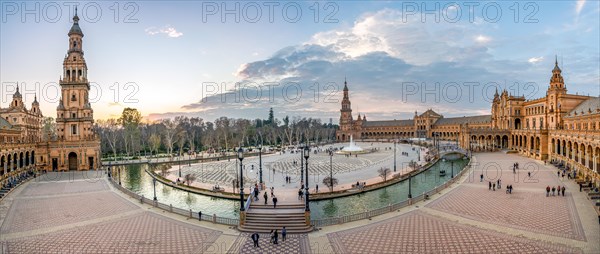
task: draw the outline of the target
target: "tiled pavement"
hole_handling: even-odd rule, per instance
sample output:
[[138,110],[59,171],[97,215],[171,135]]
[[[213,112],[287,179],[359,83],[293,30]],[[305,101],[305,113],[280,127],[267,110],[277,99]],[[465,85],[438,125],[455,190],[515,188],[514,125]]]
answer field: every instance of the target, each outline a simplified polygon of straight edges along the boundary
[[418,211],[414,211],[395,218],[376,223],[357,229],[328,234],[329,239],[336,253],[579,253],[580,250],[558,244],[538,242],[526,239],[489,231],[470,226],[464,225]]
[[[582,253],[600,253],[600,228],[597,217],[584,193],[580,193],[573,181],[556,177],[556,169],[538,162],[518,156],[499,153],[485,153],[475,156],[476,165],[470,175],[465,175],[463,181],[444,191],[442,195],[434,195],[433,200],[404,209],[399,212],[376,217],[371,221],[362,221],[324,228],[323,233],[318,232],[310,235],[312,246],[330,244],[331,250],[322,252],[347,253]],[[545,186],[566,186],[566,196],[545,197],[545,188]],[[502,190],[488,191],[488,182],[480,182],[479,178],[482,171],[486,180],[495,181],[500,177],[502,181]],[[510,166],[516,161],[520,163],[521,170],[514,175]],[[508,183],[514,186],[513,194],[506,194],[505,188]],[[492,164],[502,170],[494,171]],[[528,178],[527,171],[532,172],[532,176]]]
[[[574,182],[557,178],[555,169],[522,157],[497,153],[477,154],[476,159],[480,164],[476,166],[470,178],[467,174],[464,181],[444,191],[442,195],[433,195],[432,200],[367,220],[328,227],[307,235],[288,235],[288,241],[275,245],[269,243],[268,235],[261,235],[261,248],[254,248],[249,234],[237,232],[230,228],[204,222],[182,221],[181,217],[167,213],[157,214],[155,209],[140,205],[112,189],[106,181],[80,174],[48,175],[43,179],[37,179],[12,192],[0,205],[0,253],[253,253],[582,253],[600,253],[600,226],[588,200],[577,189]],[[479,176],[487,161],[500,165],[503,185],[501,191],[488,191],[487,184],[479,182]],[[548,185],[566,185],[567,197],[545,197],[544,188]],[[529,167],[515,176],[509,168],[515,160]],[[494,181],[499,174],[487,169],[485,178]],[[506,184],[513,184],[516,190],[510,195],[505,193]],[[533,172],[532,178],[525,177],[528,169]]]
[[150,212],[142,212],[144,213],[131,215],[123,218],[86,226],[72,228],[56,232],[3,242],[5,249],[11,253],[37,253],[41,252],[48,253],[119,253],[201,253],[205,247],[204,243],[212,243],[220,235],[218,231],[210,230],[160,216]]
[[438,199],[426,206],[430,208],[475,220],[546,234],[581,240],[586,240],[579,218],[576,214],[576,209],[570,192],[566,193],[565,197],[557,196],[546,198],[544,193],[536,192],[515,191],[511,194],[506,194],[504,189],[489,192],[487,188],[480,188],[469,186],[460,186],[442,198]]
[[307,254],[311,253],[309,242],[306,234],[287,234],[286,241],[282,241],[281,231],[279,233],[278,244],[274,244],[270,243],[270,238],[269,234],[259,234],[259,247],[254,247],[252,239],[250,238],[251,234],[247,233],[242,233],[230,249],[228,253],[275,253],[298,254]]
[[0,217],[5,218],[0,228],[0,253],[204,253],[223,232],[198,226],[142,209],[138,204],[129,201],[111,189],[105,179],[90,180],[87,176],[73,177],[53,176],[44,181],[33,180],[14,192],[7,201],[9,208],[0,210]]

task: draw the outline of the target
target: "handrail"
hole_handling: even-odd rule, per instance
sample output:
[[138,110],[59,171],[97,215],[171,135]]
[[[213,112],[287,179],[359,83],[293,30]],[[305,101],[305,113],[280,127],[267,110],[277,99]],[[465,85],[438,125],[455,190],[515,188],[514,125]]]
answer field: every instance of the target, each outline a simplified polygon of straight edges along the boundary
[[249,195],[246,201],[245,208],[244,206],[245,211],[249,211],[248,210],[250,206],[250,204],[252,201],[253,194],[255,187],[252,187],[251,186]]
[[162,203],[146,198],[142,195],[140,195],[129,190],[115,182],[115,179],[111,177],[109,181],[113,186],[125,194],[135,199],[142,203],[147,203],[145,204],[151,205],[159,209],[177,214],[190,218],[202,220],[206,221],[210,221],[215,224],[234,225],[238,225],[240,220],[231,218],[219,217],[215,214],[211,215],[202,213],[201,211],[194,212],[190,209],[191,210],[186,210]]

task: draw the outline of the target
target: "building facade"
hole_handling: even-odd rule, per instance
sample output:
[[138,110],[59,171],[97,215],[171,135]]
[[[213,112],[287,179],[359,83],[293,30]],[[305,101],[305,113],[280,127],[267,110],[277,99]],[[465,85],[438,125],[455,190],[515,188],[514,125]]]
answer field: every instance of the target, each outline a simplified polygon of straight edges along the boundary
[[462,148],[473,151],[491,151],[505,149],[532,158],[545,161],[558,161],[578,170],[586,177],[600,181],[600,98],[580,95],[568,94],[561,71],[556,60],[545,97],[526,101],[524,97],[511,95],[505,90],[500,93],[496,91],[491,107],[491,115],[446,118],[430,109],[420,115],[416,111],[413,119],[406,120],[368,121],[365,115],[353,119],[347,83],[345,82],[340,119],[340,128],[336,134],[337,141],[347,141],[351,135],[356,139],[369,140],[382,140],[438,137],[443,140],[455,141]]
[[43,137],[44,119],[36,97],[31,105],[31,109],[27,109],[17,86],[17,90],[10,105],[6,109],[0,108],[0,180],[5,182],[8,178],[26,171],[33,170],[56,171],[97,169],[100,165],[100,138],[94,131],[94,125],[93,110],[89,101],[89,94],[90,86],[87,77],[87,66],[84,58],[83,45],[83,33],[78,24],[79,19],[76,13],[73,19],[73,24],[68,34],[69,40],[69,48],[63,63],[63,74],[59,82],[61,89],[61,98],[58,104],[55,129],[56,135]]

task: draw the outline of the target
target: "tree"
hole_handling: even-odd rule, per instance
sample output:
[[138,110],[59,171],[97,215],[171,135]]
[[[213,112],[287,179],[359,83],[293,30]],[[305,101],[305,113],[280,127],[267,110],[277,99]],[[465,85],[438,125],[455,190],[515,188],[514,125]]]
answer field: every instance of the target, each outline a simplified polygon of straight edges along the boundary
[[384,182],[386,181],[388,176],[390,173],[390,168],[380,168],[378,171],[379,176],[382,177],[382,178]]
[[158,149],[160,148],[161,140],[161,136],[156,133],[154,133],[150,135],[149,142],[151,153],[154,152],[157,154],[158,154]]
[[98,120],[98,123],[97,123],[101,137],[106,143],[110,148],[113,154],[113,157],[116,161],[117,151],[117,145],[120,129],[119,124],[119,120],[111,118],[106,120]]
[[[139,126],[141,122],[142,118],[141,113],[137,109],[133,108],[125,108],[122,113],[119,119],[119,123],[121,124],[125,131],[123,136],[126,143],[129,138],[129,147],[134,155],[137,151],[137,148],[136,144],[139,143],[140,135],[140,131]],[[129,156],[129,151],[127,151],[127,152]]]
[[269,111],[268,120],[267,119],[268,125],[275,125],[275,122],[273,109],[272,106]]
[[173,150],[173,146],[175,143],[175,136],[177,133],[177,127],[175,123],[169,119],[162,119],[161,124],[165,126],[164,133],[164,137],[163,141],[167,149],[167,153],[171,156],[172,156]]
[[323,184],[329,188],[330,188],[330,191],[333,191],[333,187],[338,184],[338,179],[336,178],[331,178],[328,176],[323,179]]
[[188,184],[189,187],[193,181],[194,182],[196,180],[196,176],[191,174],[186,174],[184,177],[184,182]]

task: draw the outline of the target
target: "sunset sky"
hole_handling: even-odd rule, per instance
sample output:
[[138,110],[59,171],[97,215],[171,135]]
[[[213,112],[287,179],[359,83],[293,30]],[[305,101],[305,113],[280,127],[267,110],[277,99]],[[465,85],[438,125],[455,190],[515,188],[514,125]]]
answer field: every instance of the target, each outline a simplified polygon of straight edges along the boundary
[[[96,119],[117,117],[124,107],[135,107],[151,119],[185,114],[211,120],[221,116],[252,118],[267,118],[268,108],[273,107],[277,118],[296,116],[315,117],[338,123],[343,79],[347,79],[354,114],[366,114],[369,120],[404,119],[430,108],[448,117],[490,113],[490,97],[497,88],[532,99],[544,96],[557,54],[569,93],[600,95],[600,6],[599,1],[548,1],[527,3],[520,1],[482,2],[474,7],[468,3],[385,1],[315,2],[212,2],[190,1],[175,2],[147,1],[115,4],[111,2],[79,3],[80,26],[84,33],[83,46],[93,88],[91,97]],[[57,83],[62,73],[62,62],[68,47],[67,34],[71,26],[73,7],[61,2],[1,2],[0,39],[0,107],[8,107],[17,81],[29,106],[37,93],[44,115],[55,117]]]

